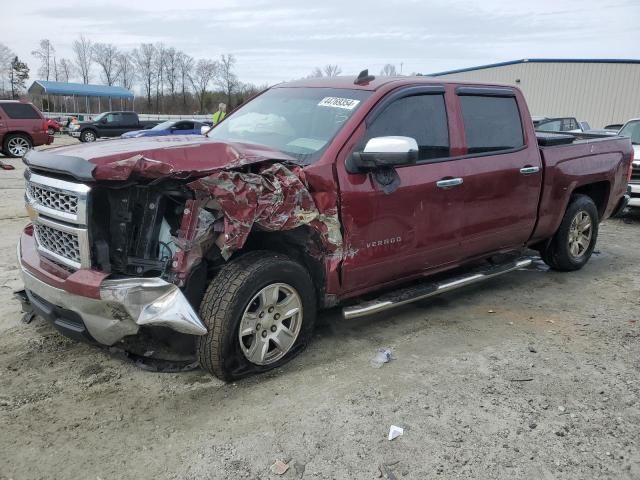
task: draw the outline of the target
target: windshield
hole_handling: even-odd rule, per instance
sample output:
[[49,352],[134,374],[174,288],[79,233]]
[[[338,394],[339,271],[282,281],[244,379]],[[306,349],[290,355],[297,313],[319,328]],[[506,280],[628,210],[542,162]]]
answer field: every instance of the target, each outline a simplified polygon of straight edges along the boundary
[[343,125],[354,113],[371,92],[359,90],[324,88],[275,88],[267,91],[231,114],[222,122],[208,133],[209,138],[225,141],[260,144],[276,149],[305,163],[316,161]]
[[632,143],[637,145],[640,144],[640,120],[636,121],[629,122],[620,130],[619,135],[623,136],[630,137]]
[[175,121],[165,121],[153,127],[151,130],[166,130],[168,129],[175,124]]
[[92,121],[98,121],[108,113],[110,112],[105,112],[100,114],[96,116],[93,116],[91,120]]

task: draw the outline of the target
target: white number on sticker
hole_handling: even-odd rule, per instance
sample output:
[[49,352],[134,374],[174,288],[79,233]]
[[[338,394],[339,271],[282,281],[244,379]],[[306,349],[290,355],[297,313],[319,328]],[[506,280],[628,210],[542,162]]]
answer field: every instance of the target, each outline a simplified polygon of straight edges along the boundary
[[324,97],[318,104],[318,106],[346,109],[348,110],[352,110],[361,102],[358,100],[345,98],[333,97]]

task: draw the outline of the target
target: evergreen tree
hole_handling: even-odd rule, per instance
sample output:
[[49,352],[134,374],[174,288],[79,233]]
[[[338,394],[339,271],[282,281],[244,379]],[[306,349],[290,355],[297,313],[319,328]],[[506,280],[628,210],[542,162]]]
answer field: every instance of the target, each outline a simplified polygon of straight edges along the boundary
[[10,76],[10,81],[12,98],[17,98],[19,94],[26,86],[25,82],[29,77],[29,68],[26,63],[20,61],[16,55],[11,63]]

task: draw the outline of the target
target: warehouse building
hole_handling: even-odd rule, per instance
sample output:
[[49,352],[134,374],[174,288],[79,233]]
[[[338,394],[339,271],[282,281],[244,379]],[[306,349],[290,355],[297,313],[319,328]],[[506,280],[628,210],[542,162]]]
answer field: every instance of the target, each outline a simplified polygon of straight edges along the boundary
[[559,117],[575,117],[580,121],[586,121],[594,128],[602,128],[606,125],[624,123],[627,119],[640,117],[640,60],[594,59],[523,59],[519,60],[431,74],[436,77],[456,80],[507,84],[519,87],[524,93],[532,116]]

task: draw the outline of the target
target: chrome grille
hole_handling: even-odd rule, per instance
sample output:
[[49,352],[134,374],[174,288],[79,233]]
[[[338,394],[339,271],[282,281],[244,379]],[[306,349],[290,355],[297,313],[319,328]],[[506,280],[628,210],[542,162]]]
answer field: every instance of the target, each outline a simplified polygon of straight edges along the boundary
[[26,180],[25,198],[28,205],[42,215],[76,225],[87,225],[87,214],[86,210],[89,192],[91,188],[87,185],[49,177],[27,171]]
[[91,260],[87,214],[87,207],[91,188],[87,185],[45,176],[27,170],[25,174],[26,180],[25,198],[34,226],[34,234],[38,250],[41,255],[59,264],[72,269],[91,268]]
[[34,183],[28,182],[27,185],[27,195],[36,203],[45,207],[58,211],[76,215],[78,211],[78,196],[67,192],[56,191]]
[[632,169],[631,180],[632,182],[636,183],[640,183],[640,166],[636,166],[634,165]]
[[42,248],[55,255],[72,261],[79,264],[81,263],[80,241],[78,235],[71,233],[62,231],[43,224],[35,224],[34,229],[37,242]]

